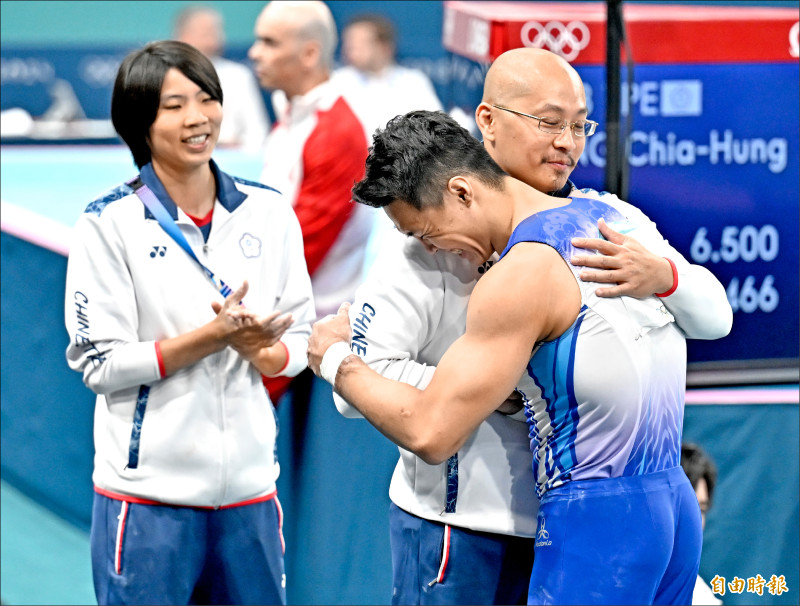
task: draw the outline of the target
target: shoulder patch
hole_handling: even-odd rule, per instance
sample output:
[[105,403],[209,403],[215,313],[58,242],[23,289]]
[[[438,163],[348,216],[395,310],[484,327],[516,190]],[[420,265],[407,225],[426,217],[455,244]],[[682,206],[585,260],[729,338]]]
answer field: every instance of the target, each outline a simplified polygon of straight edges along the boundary
[[231,176],[231,179],[236,183],[268,190],[281,194],[282,192],[270,186],[257,182],[248,180],[235,176]]
[[100,197],[90,203],[83,212],[90,213],[100,216],[103,211],[109,203],[123,198],[133,193],[134,190],[127,184],[122,184],[104,194]]

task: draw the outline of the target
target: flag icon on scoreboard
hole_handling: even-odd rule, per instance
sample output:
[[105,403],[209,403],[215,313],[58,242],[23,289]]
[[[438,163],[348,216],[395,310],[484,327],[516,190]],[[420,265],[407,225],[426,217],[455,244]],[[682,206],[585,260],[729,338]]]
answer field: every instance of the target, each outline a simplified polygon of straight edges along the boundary
[[702,80],[662,80],[661,84],[660,99],[660,116],[701,116],[703,105],[702,101],[703,93]]

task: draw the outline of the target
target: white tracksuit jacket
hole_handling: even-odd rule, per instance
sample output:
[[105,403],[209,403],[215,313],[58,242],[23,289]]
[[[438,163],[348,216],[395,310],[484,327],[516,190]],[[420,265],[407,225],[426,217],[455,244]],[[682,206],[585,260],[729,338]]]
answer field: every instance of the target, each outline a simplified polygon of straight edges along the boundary
[[[89,205],[76,224],[68,263],[65,314],[70,341],[66,354],[70,367],[82,373],[85,384],[97,394],[94,426],[95,456],[93,479],[96,490],[178,505],[218,507],[272,494],[279,469],[275,454],[275,413],[257,370],[230,347],[162,379],[154,342],[176,336],[206,324],[215,317],[210,302],[223,300],[198,264],[162,228],[127,185],[122,185]],[[210,233],[206,243],[199,228],[172,202],[149,164],[142,168],[141,177],[169,211],[200,261],[235,290],[246,278],[250,287],[243,304],[263,315],[275,310],[292,313],[295,321],[282,339],[289,353],[289,363],[279,374],[294,376],[307,366],[306,348],[314,309],[299,225],[290,205],[277,191],[223,174],[212,161],[218,187]]]

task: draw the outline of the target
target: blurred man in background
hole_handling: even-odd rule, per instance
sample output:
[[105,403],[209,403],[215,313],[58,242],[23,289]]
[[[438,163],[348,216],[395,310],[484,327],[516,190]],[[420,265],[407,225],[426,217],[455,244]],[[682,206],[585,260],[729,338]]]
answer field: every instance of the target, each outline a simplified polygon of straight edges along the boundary
[[221,14],[214,9],[206,6],[191,6],[178,13],[174,23],[174,39],[190,44],[199,50],[211,60],[218,74],[222,87],[225,101],[224,114],[219,141],[220,146],[239,146],[251,151],[260,150],[264,143],[269,129],[269,122],[263,98],[251,70],[242,64],[221,57],[225,45],[224,22]]
[[334,72],[333,79],[364,125],[368,137],[372,136],[376,128],[384,126],[389,119],[416,109],[441,110],[442,105],[428,76],[420,70],[401,66],[396,63],[396,37],[394,25],[385,16],[365,14],[352,18],[342,31],[342,59],[345,65]]
[[[351,203],[351,187],[364,176],[367,142],[362,125],[350,106],[330,80],[338,34],[329,8],[322,2],[314,1],[269,2],[260,14],[255,25],[255,41],[249,52],[260,84],[273,92],[272,99],[277,121],[267,140],[262,180],[276,187],[294,207],[302,229],[307,266],[310,274],[318,318],[335,312],[342,300],[352,300],[362,275],[367,240],[372,228],[375,210]],[[268,383],[273,401],[277,401],[286,386],[286,380],[282,384]]]
[[[418,109],[434,111],[444,109],[428,76],[420,70],[398,65],[396,61],[396,48],[397,40],[395,28],[390,20],[379,14],[360,14],[350,19],[342,31],[341,55],[344,66],[333,72],[332,79],[363,124],[368,142],[377,128],[384,127],[390,118]],[[373,230],[367,248],[366,257],[368,265],[376,257],[382,245],[394,227],[383,213],[377,213]]]

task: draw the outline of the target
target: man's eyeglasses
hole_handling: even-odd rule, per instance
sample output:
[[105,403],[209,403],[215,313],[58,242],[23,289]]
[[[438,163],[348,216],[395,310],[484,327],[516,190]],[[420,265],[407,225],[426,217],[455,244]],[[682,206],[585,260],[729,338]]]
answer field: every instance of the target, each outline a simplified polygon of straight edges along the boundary
[[591,120],[582,120],[574,122],[570,122],[549,117],[539,117],[501,106],[492,104],[492,107],[522,116],[533,119],[537,121],[539,130],[549,134],[561,134],[569,125],[575,137],[587,137],[593,135],[599,123]]

